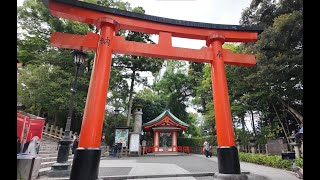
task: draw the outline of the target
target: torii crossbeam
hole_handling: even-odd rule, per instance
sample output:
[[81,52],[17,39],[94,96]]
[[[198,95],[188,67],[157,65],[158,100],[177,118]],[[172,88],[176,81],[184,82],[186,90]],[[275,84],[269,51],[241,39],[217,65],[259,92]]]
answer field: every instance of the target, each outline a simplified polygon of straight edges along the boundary
[[[247,54],[234,54],[227,50],[222,48],[223,42],[242,42],[244,43],[256,41],[258,34],[262,30],[254,27],[247,27],[235,25],[212,24],[178,20],[153,16],[114,9],[78,1],[64,0],[43,0],[53,16],[59,17],[94,25],[101,31],[97,34],[88,32],[86,36],[54,32],[51,37],[51,43],[54,47],[94,51],[96,52],[87,98],[80,136],[79,147],[76,151],[73,162],[70,179],[73,180],[80,180],[97,179],[100,159],[100,144],[106,99],[112,59],[111,57],[112,53],[126,54],[140,56],[145,56],[177,60],[182,60],[205,63],[211,63],[212,86],[214,101],[214,108],[216,120],[216,127],[218,146],[218,155],[219,173],[226,174],[240,174],[240,167],[237,148],[235,146],[234,133],[232,123],[225,70],[224,64],[229,64],[243,66],[252,66],[256,64],[255,56]],[[114,35],[120,29],[159,35],[159,44],[149,44],[137,42],[127,41],[122,37]],[[174,47],[172,45],[172,37],[177,37],[202,40],[206,40],[207,47],[203,47],[199,50],[193,49]]]

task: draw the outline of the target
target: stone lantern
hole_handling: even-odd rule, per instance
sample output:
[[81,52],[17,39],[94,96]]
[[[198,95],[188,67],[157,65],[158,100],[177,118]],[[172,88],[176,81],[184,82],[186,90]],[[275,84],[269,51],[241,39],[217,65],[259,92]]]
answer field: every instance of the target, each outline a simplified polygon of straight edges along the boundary
[[142,114],[143,114],[142,110],[142,106],[138,105],[136,105],[134,111],[133,110],[134,117],[134,121],[133,132],[128,133],[130,134],[129,155],[135,155],[140,156],[141,154],[141,143],[140,145],[142,126]]
[[296,138],[294,131],[293,131],[292,135],[289,137],[288,138],[290,142],[289,141],[289,145],[290,145],[294,147],[295,155],[296,158],[301,158],[300,151],[299,149],[301,144],[300,139]]
[[256,149],[257,143],[256,142],[257,138],[256,140],[255,136],[251,136],[253,137],[250,137],[249,142],[249,144],[251,148],[251,152],[255,154],[256,153]]

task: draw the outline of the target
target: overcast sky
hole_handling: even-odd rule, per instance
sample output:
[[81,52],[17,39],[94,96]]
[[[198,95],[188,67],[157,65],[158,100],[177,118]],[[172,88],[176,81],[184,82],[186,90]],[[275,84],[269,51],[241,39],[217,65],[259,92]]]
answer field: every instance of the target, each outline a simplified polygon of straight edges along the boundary
[[[146,14],[174,19],[201,22],[221,24],[239,24],[241,13],[244,9],[250,5],[251,0],[127,0],[131,5],[133,7],[142,6],[146,12]],[[181,38],[173,38],[172,42],[174,47],[182,47],[198,49],[205,45],[205,41],[195,40],[189,40]]]
[[[129,2],[132,7],[142,6],[146,10],[146,14],[176,19],[192,21],[212,23],[229,24],[238,24],[241,14],[243,9],[249,6],[251,0],[122,0]],[[21,6],[24,0],[17,0],[17,5]]]
[[[146,12],[146,14],[174,19],[201,22],[221,24],[239,24],[240,17],[243,10],[250,5],[251,0],[122,0],[129,2],[132,8],[139,6],[143,7]],[[205,45],[205,41],[195,40],[190,40],[179,38],[173,38],[173,46],[178,47],[182,47],[198,49]],[[17,0],[17,5],[21,6],[24,0]],[[153,40],[157,41],[156,36]]]

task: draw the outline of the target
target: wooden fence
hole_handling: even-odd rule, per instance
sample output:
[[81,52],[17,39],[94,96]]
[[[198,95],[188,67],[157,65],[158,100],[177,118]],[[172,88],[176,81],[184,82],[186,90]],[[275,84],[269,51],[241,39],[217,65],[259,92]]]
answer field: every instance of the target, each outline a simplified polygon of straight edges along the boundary
[[[263,154],[267,154],[266,149],[266,145],[264,144],[259,144],[257,145],[256,145],[255,149],[255,153]],[[241,145],[239,149],[238,150],[238,151],[248,153],[252,153],[251,146],[249,145]],[[190,151],[191,153],[202,154],[204,153],[203,146],[201,147],[190,147]],[[217,150],[217,146],[213,146],[212,148],[215,153]],[[237,147],[238,149],[238,146]]]
[[[56,140],[61,140],[63,137],[65,133],[64,129],[63,128],[59,128],[58,126],[51,125],[48,123],[47,123],[44,128],[43,131],[43,135],[46,135],[44,136],[49,137]],[[71,139],[73,139],[74,135],[74,134],[71,130],[70,133]]]
[[[257,144],[255,150],[256,148],[256,153],[262,154],[266,154],[266,144]],[[239,151],[242,152],[251,153],[251,146],[249,145],[241,145]]]

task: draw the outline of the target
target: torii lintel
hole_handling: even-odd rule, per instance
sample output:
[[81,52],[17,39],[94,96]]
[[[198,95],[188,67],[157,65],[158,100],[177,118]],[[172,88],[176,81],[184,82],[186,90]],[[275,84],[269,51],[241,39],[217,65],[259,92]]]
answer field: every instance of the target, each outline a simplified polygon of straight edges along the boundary
[[[146,56],[158,58],[162,58],[184,60],[196,62],[210,63],[214,59],[213,53],[210,47],[202,47],[200,50],[184,48],[174,47],[171,46],[171,37],[169,33],[160,32],[158,44],[149,44],[137,42],[130,41],[126,41],[123,36],[115,36],[113,39],[114,43],[113,48],[113,53],[134,55],[139,56]],[[58,32],[54,32],[51,37],[51,44],[56,47],[82,50],[95,51],[98,45],[99,35],[94,33],[88,33],[85,36],[81,35],[76,35]],[[255,57],[254,55],[244,54],[233,54],[229,49],[223,49],[222,54],[225,64],[237,65],[242,66],[251,66],[256,64]]]

